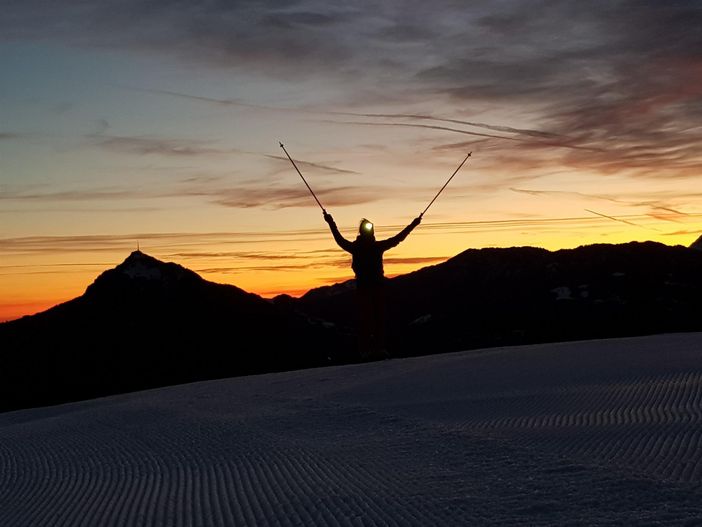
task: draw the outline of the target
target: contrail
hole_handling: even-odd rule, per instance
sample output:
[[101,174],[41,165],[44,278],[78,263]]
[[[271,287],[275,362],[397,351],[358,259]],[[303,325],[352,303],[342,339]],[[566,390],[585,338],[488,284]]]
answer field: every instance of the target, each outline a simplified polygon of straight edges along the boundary
[[549,137],[556,138],[561,136],[557,134],[535,130],[515,128],[511,127],[439,117],[421,114],[363,113],[317,110],[310,110],[302,108],[290,108],[261,105],[247,103],[233,99],[222,99],[186,94],[167,90],[147,89],[132,87],[124,87],[131,90],[143,92],[160,94],[226,106],[236,106],[273,111],[296,112],[301,113],[375,118],[427,120],[431,121],[466,125],[501,132],[529,135],[535,137]]
[[588,212],[611,220],[646,229],[661,232],[660,230],[652,227],[649,227],[618,218],[604,214],[588,209],[583,209]]
[[272,107],[241,102],[233,99],[220,99],[181,93],[168,90],[142,88],[127,86],[120,86],[118,87],[133,91],[156,94],[167,95],[173,97],[181,98],[226,106],[236,106],[275,111],[304,111],[300,110]]
[[402,114],[362,113],[316,110],[300,108],[289,108],[252,104],[230,99],[221,99],[187,94],[166,90],[149,89],[121,86],[127,89],[148,93],[154,93],[225,106],[234,106],[271,111],[277,111],[309,114],[394,119],[412,119],[465,125],[500,132],[525,135],[532,139],[477,133],[450,127],[426,125],[415,123],[390,123],[368,122],[338,121],[321,121],[338,124],[374,126],[385,126],[408,127],[431,129],[446,131],[468,135],[562,148],[591,151],[603,152],[603,149],[574,145],[567,142],[552,142],[540,140],[548,138],[555,139],[561,138],[566,141],[570,139],[564,136],[548,132],[475,122],[417,114]]
[[512,137],[462,130],[454,128],[435,125],[430,125],[406,123],[385,123],[362,121],[348,121],[326,120],[318,120],[318,122],[334,124],[356,125],[363,126],[407,127],[431,129],[459,133],[467,135],[482,137],[509,140],[507,141],[525,142],[533,143],[533,141]]
[[662,210],[676,215],[685,216],[690,214],[677,210],[665,205],[660,201],[648,200],[650,201],[633,201],[602,194],[592,194],[574,191],[550,190],[535,190],[512,187],[509,189],[514,192],[523,193],[537,196],[546,195],[560,195],[582,197],[592,199],[602,200],[616,203],[642,207],[647,206],[654,210]]
[[385,123],[362,121],[345,121],[321,120],[320,122],[339,124],[369,126],[402,127],[419,128],[446,131],[480,137],[492,138],[534,145],[539,145],[590,151],[603,152],[604,150],[598,148],[579,146],[565,143],[561,143],[514,137],[475,132],[437,125],[429,125],[413,123]]
[[512,192],[523,193],[536,196],[544,196],[557,195],[581,197],[607,201],[618,203],[623,203],[631,205],[635,203],[625,201],[612,197],[604,195],[590,194],[574,191],[550,190],[539,190],[525,189],[513,187],[509,187]]
[[[606,201],[638,207],[649,207],[651,211],[646,214],[657,219],[679,223],[683,223],[678,220],[670,216],[670,214],[677,216],[689,216],[689,213],[679,211],[670,207],[664,205],[660,205],[655,201],[630,201],[606,195],[591,194],[573,191],[545,190],[534,190],[511,187],[510,190],[514,192],[528,194],[537,196],[546,195],[560,195],[581,197]],[[655,211],[663,211],[669,213],[668,215],[656,214]]]
[[394,119],[404,119],[425,120],[471,126],[501,132],[520,134],[536,137],[549,138],[558,138],[563,136],[558,134],[536,130],[524,129],[498,125],[454,119],[437,117],[420,114],[394,114],[372,113],[335,112],[324,112],[329,114],[346,116]]
[[[306,161],[297,160],[297,163],[311,168],[317,168],[330,171],[341,174],[359,174],[359,172],[351,170],[346,169],[342,169],[320,164]],[[288,161],[286,157],[269,154],[264,154],[252,153],[255,155],[261,155],[267,158],[284,161]]]

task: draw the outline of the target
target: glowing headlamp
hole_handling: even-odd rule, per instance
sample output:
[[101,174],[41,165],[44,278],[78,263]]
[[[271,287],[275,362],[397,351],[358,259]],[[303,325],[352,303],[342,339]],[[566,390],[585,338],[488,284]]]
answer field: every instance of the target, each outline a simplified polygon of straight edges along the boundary
[[373,225],[371,222],[367,221],[365,221],[362,227],[365,232],[371,232],[373,229]]

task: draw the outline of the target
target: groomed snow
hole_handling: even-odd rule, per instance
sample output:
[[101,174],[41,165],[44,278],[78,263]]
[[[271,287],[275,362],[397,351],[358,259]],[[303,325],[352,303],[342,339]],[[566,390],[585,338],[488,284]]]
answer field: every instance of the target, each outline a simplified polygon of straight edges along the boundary
[[390,525],[701,525],[702,519],[702,333],[495,349],[198,383],[61,406],[0,414],[0,526],[77,526]]

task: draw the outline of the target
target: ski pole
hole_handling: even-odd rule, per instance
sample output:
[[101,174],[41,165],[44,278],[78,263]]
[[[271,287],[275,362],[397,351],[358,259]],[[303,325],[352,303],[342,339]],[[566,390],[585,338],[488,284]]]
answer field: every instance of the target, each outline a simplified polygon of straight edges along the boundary
[[472,154],[472,152],[469,152],[447,181],[434,197],[424,210],[419,217],[421,218],[431,206],[438,197],[458,172]]
[[313,191],[307,182],[299,169],[285,148],[282,142],[279,142],[280,147],[281,147],[292,164],[300,176],[310,192],[324,213],[326,214],[326,211]]

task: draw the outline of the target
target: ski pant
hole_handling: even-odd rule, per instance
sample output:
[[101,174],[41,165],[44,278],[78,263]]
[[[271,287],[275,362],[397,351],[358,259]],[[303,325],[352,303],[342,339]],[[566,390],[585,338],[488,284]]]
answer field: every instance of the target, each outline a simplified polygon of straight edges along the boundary
[[385,346],[385,293],[383,284],[369,286],[357,287],[358,329],[358,345],[361,358],[384,358],[388,355]]

